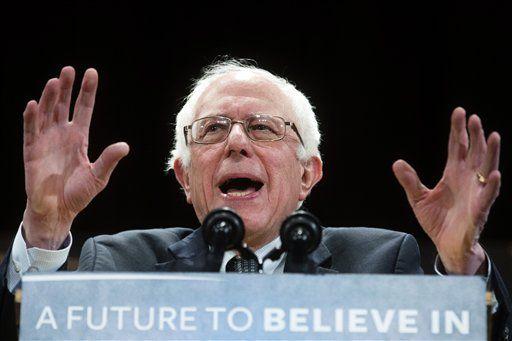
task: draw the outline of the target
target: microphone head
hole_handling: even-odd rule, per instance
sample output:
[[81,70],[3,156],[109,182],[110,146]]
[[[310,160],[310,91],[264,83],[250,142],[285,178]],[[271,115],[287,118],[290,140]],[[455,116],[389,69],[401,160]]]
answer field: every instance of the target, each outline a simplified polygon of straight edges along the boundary
[[225,244],[226,250],[233,249],[242,243],[245,232],[244,224],[239,215],[235,213],[235,211],[228,207],[224,207],[215,209],[208,213],[204,220],[202,225],[203,229],[203,237],[207,245],[213,246],[220,241]]
[[281,227],[280,234],[283,248],[289,252],[294,253],[310,254],[312,252],[317,248],[320,243],[322,236],[322,229],[319,220],[313,215],[305,211],[300,210],[289,216],[283,223]]

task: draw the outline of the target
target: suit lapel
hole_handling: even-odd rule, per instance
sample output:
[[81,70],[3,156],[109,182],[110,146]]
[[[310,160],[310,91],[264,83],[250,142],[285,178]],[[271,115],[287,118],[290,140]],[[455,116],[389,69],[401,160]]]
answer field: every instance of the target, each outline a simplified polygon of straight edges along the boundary
[[[322,241],[317,249],[309,256],[313,262],[315,266],[316,272],[320,274],[331,273],[337,273],[339,272],[330,268],[331,254],[329,250]],[[290,259],[287,255],[285,262],[284,272],[286,273],[289,267]]]
[[[207,247],[204,241],[202,233],[202,228],[199,228],[183,239],[170,245],[168,249],[171,258],[169,261],[155,264],[155,271],[180,272],[194,272],[202,269],[205,264]],[[339,272],[330,268],[331,253],[322,241],[319,246],[310,256],[315,266],[317,273],[337,273]],[[289,258],[286,257],[284,271],[286,273],[289,266]]]
[[205,257],[207,248],[202,235],[202,228],[198,228],[188,236],[179,241],[168,246],[168,250],[170,254],[170,261],[155,264],[155,271],[181,272],[194,272],[202,269],[205,263]]

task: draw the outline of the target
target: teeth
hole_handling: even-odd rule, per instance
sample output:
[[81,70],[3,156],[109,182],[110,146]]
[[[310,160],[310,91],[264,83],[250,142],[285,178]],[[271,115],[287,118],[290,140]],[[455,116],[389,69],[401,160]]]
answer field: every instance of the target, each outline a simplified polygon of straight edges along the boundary
[[230,189],[226,192],[229,196],[242,197],[252,193],[255,192],[255,188],[254,187],[250,187],[244,190]]

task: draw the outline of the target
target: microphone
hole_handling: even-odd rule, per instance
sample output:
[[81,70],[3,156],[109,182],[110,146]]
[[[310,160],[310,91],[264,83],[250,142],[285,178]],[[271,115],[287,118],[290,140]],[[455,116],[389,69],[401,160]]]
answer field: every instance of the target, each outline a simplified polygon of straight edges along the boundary
[[315,265],[309,256],[317,248],[321,241],[322,235],[322,229],[319,220],[312,214],[302,210],[292,213],[283,223],[280,230],[281,248],[272,250],[264,257],[264,261],[270,259],[275,261],[279,259],[284,252],[288,252],[287,263],[287,272],[298,273],[315,273]]
[[259,265],[259,270],[261,270],[261,264],[259,264],[257,256],[242,242],[245,234],[245,227],[243,221],[235,211],[228,207],[223,207],[211,211],[205,218],[202,225],[203,231],[203,237],[205,242],[209,247],[209,251],[206,258],[205,271],[214,272],[218,272],[222,264],[223,257],[226,250],[236,249],[243,258],[247,259],[252,258],[256,260]]
[[316,249],[320,243],[322,235],[322,230],[319,220],[313,215],[305,211],[301,210],[289,216],[283,223],[280,232],[283,249],[291,254],[308,255]]
[[242,219],[230,207],[223,207],[211,211],[205,218],[203,222],[203,236],[205,243],[209,246],[211,251],[215,254],[219,253],[223,254],[226,250],[238,247],[241,243],[245,234],[245,228]]

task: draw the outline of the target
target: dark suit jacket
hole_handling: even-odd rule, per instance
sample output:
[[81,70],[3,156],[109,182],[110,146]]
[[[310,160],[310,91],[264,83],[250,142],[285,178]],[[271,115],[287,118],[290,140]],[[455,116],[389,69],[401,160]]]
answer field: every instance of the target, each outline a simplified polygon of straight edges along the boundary
[[[194,271],[203,264],[207,248],[203,240],[201,230],[194,230],[186,228],[169,228],[167,229],[135,230],[123,232],[115,235],[90,238],[83,246],[79,264],[79,271]],[[366,228],[324,228],[322,242],[312,255],[312,259],[319,272],[342,273],[369,273],[422,274],[419,249],[415,240],[411,235],[382,229]],[[500,305],[499,311],[493,317],[494,339],[500,339],[512,325],[512,318],[510,312],[510,300],[506,289],[496,269],[492,268],[492,283]],[[14,323],[12,305],[12,296],[6,288],[6,280],[5,275],[9,258],[7,254],[0,267],[0,273],[3,279],[1,288],[3,297],[0,321],[2,328],[14,333]],[[288,258],[284,267],[287,272]]]

